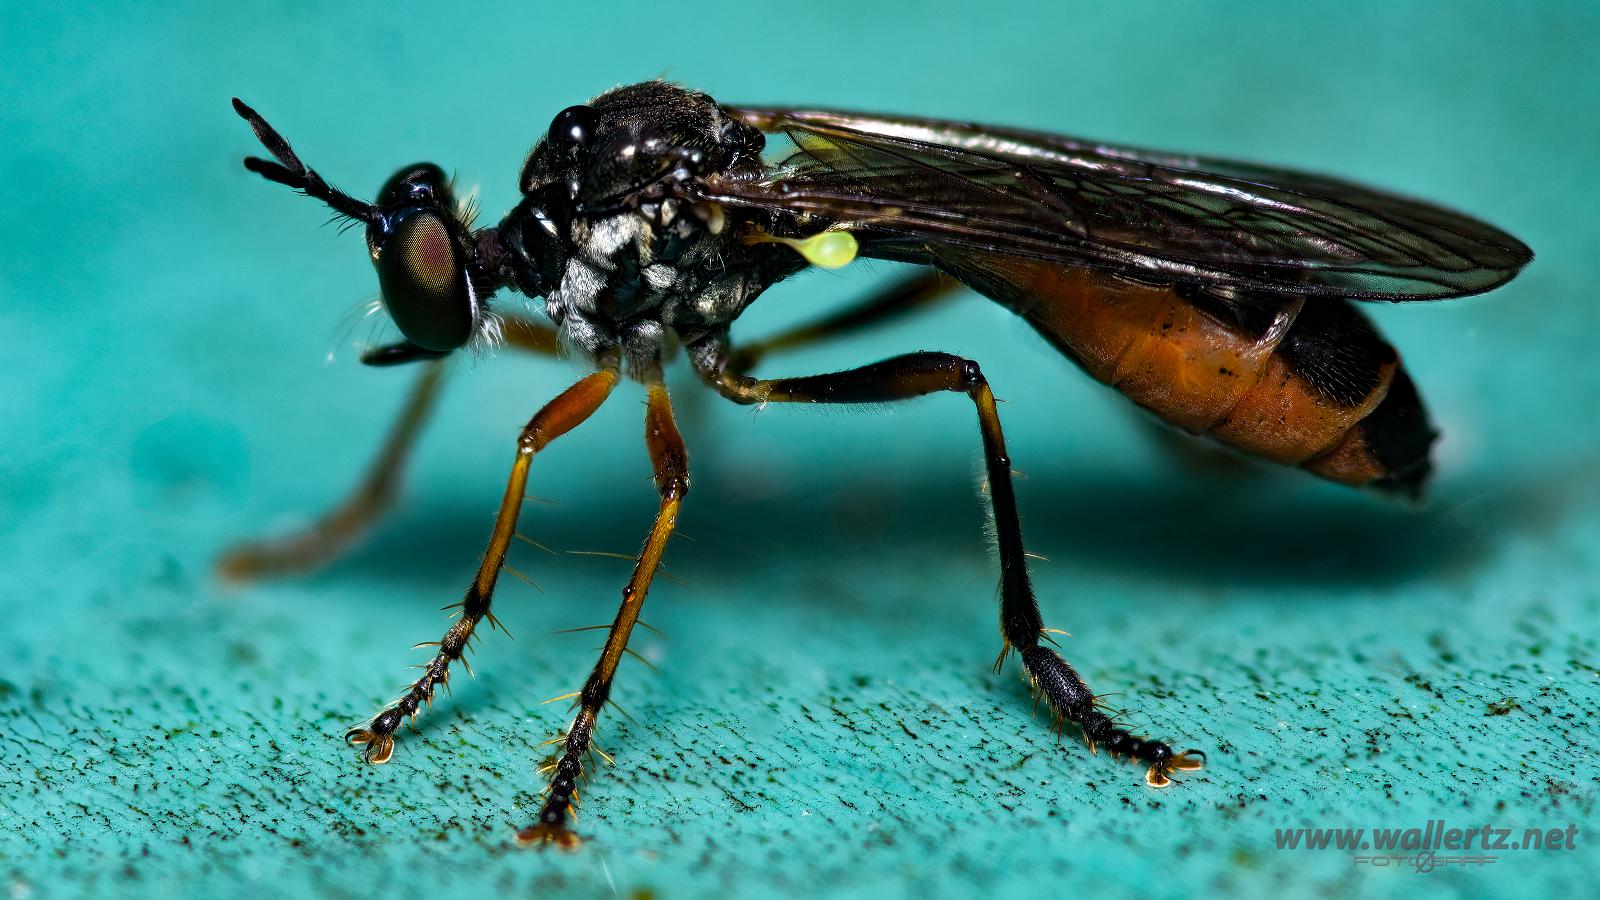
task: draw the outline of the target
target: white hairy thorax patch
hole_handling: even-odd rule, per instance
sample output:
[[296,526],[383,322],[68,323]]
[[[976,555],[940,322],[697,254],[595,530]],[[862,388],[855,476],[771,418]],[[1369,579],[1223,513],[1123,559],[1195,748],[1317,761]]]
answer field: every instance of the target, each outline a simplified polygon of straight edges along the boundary
[[[573,223],[570,239],[575,251],[563,268],[561,282],[546,297],[546,311],[567,345],[589,357],[619,346],[628,360],[651,361],[660,353],[665,327],[689,320],[697,324],[731,321],[743,307],[747,279],[735,273],[705,277],[703,262],[717,254],[713,247],[719,240],[713,233],[697,229],[699,240],[691,239],[683,254],[673,262],[656,262],[652,248],[658,236],[659,223],[649,215],[631,211],[595,220],[579,219]],[[640,279],[634,307],[639,313],[620,323],[603,306],[605,293],[613,288],[626,262],[636,262]]]

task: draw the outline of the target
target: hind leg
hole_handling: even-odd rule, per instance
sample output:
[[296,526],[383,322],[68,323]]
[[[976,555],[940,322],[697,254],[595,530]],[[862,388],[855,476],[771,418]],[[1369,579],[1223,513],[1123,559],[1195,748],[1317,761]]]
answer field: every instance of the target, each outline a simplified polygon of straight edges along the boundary
[[946,353],[913,353],[847,371],[799,378],[757,379],[744,376],[728,368],[726,352],[714,342],[698,348],[693,357],[702,377],[726,397],[745,404],[786,403],[881,403],[905,400],[937,392],[963,393],[975,404],[983,444],[992,517],[1000,558],[1000,629],[1003,645],[996,667],[1015,649],[1038,696],[1045,698],[1058,718],[1078,724],[1091,746],[1104,746],[1109,752],[1148,763],[1147,782],[1155,788],[1168,785],[1170,771],[1200,769],[1204,756],[1194,751],[1176,754],[1166,742],[1135,736],[1118,725],[1098,707],[1095,697],[1073,667],[1040,640],[1047,638],[1027,567],[1007,451],[995,399],[976,362]]

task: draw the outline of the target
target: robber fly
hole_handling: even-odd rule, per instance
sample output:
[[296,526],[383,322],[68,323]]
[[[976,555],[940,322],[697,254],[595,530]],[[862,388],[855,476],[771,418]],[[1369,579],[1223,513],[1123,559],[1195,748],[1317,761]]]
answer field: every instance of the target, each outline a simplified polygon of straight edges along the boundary
[[[937,120],[804,109],[735,107],[661,81],[617,88],[557,114],[521,169],[519,201],[497,225],[475,229],[439,166],[421,163],[399,170],[369,204],[331,187],[248,105],[233,103],[274,159],[246,158],[245,168],[320,200],[364,231],[386,308],[404,340],[367,351],[362,361],[380,366],[422,361],[425,370],[375,467],[355,495],[305,534],[234,550],[222,563],[232,575],[266,574],[329,557],[379,511],[436,392],[442,358],[476,343],[579,356],[594,369],[539,410],[520,433],[506,491],[481,565],[423,674],[394,702],[347,736],[372,764],[390,759],[396,730],[444,685],[480,624],[496,625],[490,602],[513,538],[534,455],[591,416],[627,373],[647,391],[645,431],[661,503],[595,668],[574,698],[578,711],[562,738],[539,819],[517,833],[523,843],[576,844],[569,822],[597,723],[688,487],[687,457],[662,380],[663,350],[679,344],[703,382],[735,403],[886,403],[943,391],[964,393],[976,406],[1000,565],[1000,667],[1014,650],[1038,697],[1094,747],[1146,764],[1149,785],[1166,786],[1173,772],[1200,769],[1204,756],[1123,729],[1052,647],[1031,586],[996,400],[977,362],[946,353],[914,352],[832,374],[768,379],[748,374],[761,357],[918,308],[961,284],[1013,310],[1078,366],[1174,426],[1337,482],[1415,496],[1428,477],[1435,432],[1401,359],[1350,300],[1431,301],[1488,291],[1508,281],[1531,259],[1530,249],[1507,233],[1456,212],[1331,178],[1225,160],[1156,153],[1036,132]],[[811,265],[837,268],[859,255],[924,267],[855,310],[741,349],[730,341],[730,324],[769,287]],[[489,305],[501,289],[541,299],[550,327]]]

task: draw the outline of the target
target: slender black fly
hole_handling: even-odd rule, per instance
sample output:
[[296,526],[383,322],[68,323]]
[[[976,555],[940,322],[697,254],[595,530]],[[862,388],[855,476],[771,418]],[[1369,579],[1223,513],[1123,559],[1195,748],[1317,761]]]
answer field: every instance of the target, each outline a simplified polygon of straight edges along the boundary
[[[687,457],[662,379],[663,349],[679,343],[704,383],[736,403],[886,403],[943,391],[967,394],[977,409],[1000,565],[1000,667],[1014,650],[1037,695],[1093,747],[1145,763],[1150,786],[1168,786],[1172,772],[1200,769],[1204,755],[1130,733],[1105,712],[1075,670],[1051,647],[1028,573],[996,398],[977,363],[948,353],[912,353],[832,374],[770,379],[748,374],[763,357],[918,309],[962,284],[1013,310],[1078,366],[1174,426],[1332,480],[1415,497],[1426,482],[1435,432],[1402,360],[1350,300],[1433,301],[1491,290],[1509,280],[1532,258],[1528,247],[1502,231],[1459,213],[1332,178],[1223,160],[1142,151],[1036,132],[925,119],[797,109],[735,107],[660,81],[619,88],[557,114],[518,177],[521,199],[497,225],[475,229],[437,165],[402,168],[368,204],[331,187],[250,107],[233,103],[274,159],[246,158],[246,168],[323,201],[364,230],[387,310],[405,340],[370,350],[362,359],[377,366],[424,361],[423,373],[378,460],[358,491],[304,534],[240,548],[223,559],[225,572],[243,577],[303,568],[331,557],[381,511],[436,394],[443,358],[470,344],[504,344],[551,356],[563,348],[593,364],[589,373],[543,407],[523,429],[486,555],[434,657],[401,697],[348,736],[374,764],[391,758],[396,730],[444,685],[480,623],[497,624],[490,603],[516,529],[533,456],[596,411],[626,374],[647,388],[646,434],[661,504],[594,669],[580,691],[538,821],[518,832],[523,842],[577,843],[569,824],[598,719],[688,487]],[[810,265],[842,267],[858,255],[919,265],[921,272],[834,318],[738,348],[729,327],[767,288]],[[490,306],[502,289],[541,299],[550,327]]]

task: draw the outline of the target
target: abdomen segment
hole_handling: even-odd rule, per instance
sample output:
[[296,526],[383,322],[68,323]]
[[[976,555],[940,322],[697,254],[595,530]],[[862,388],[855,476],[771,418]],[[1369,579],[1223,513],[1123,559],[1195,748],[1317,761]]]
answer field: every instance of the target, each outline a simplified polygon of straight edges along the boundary
[[1293,464],[1332,481],[1417,494],[1429,473],[1429,448],[1436,435],[1397,354],[1350,301],[1326,298],[1225,296],[1179,286],[1145,284],[1098,272],[1012,258],[989,257],[977,268],[970,259],[942,266],[958,278],[1014,310],[1093,377],[1108,384],[1169,423],[1280,464]]

